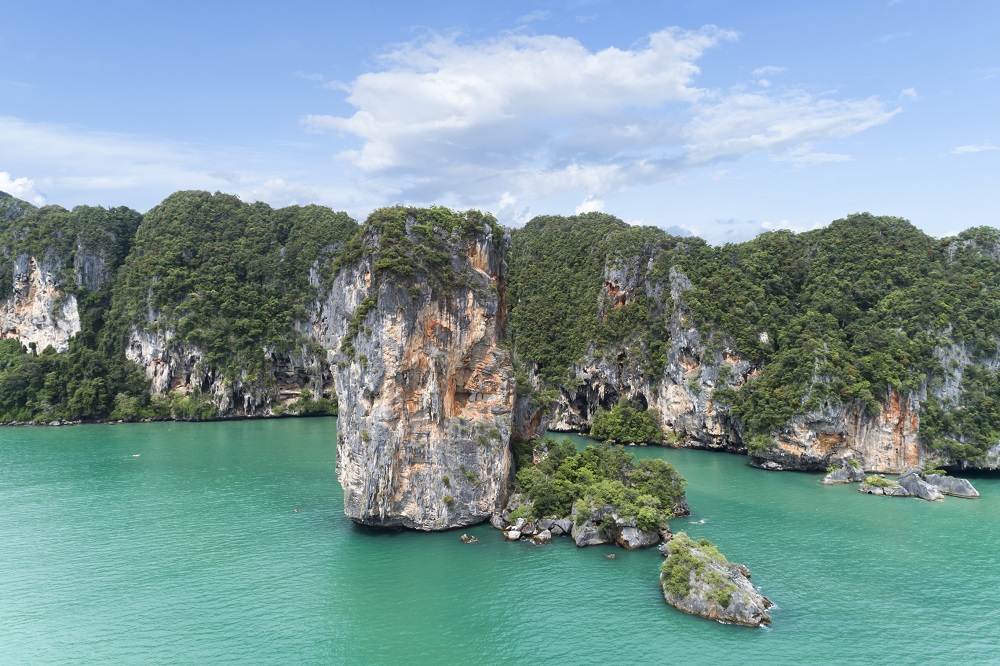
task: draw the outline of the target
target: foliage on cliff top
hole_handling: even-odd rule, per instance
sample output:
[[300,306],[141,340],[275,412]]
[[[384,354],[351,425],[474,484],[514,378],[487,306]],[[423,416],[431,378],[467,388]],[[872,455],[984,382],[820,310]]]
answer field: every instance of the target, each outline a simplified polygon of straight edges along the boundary
[[[670,295],[671,272],[688,277],[692,287],[679,293],[683,316],[701,329],[709,351],[729,347],[758,365],[762,371],[739,391],[717,388],[714,395],[744,424],[748,438],[764,436],[793,417],[829,403],[854,405],[876,412],[893,388],[903,393],[943,383],[944,374],[939,349],[957,343],[970,358],[948,360],[949,365],[996,356],[1000,338],[1000,231],[989,228],[971,229],[952,239],[935,240],[901,218],[856,214],[801,235],[785,231],[766,233],[746,243],[711,248],[698,239],[678,239],[658,229],[631,227],[608,215],[596,213],[572,217],[540,217],[513,233],[509,276],[510,330],[514,346],[522,358],[538,363],[540,376],[551,386],[573,386],[567,369],[582,360],[592,342],[599,351],[613,342],[641,358],[641,366],[654,382],[660,378],[670,341],[667,317],[676,305]],[[941,402],[932,397],[921,408],[921,436],[926,443],[960,460],[975,459],[1000,438],[1000,382],[995,373],[971,368],[963,377],[961,395]],[[639,273],[634,301],[618,309],[609,309],[604,280],[606,269],[624,266]]]
[[[29,207],[12,219],[6,220],[0,213],[0,293],[5,296],[11,292],[15,261],[21,256],[26,255],[46,264],[47,268],[59,268],[55,278],[60,289],[65,292],[76,292],[83,288],[82,272],[86,264],[95,260],[103,264],[107,277],[112,277],[130,250],[133,238],[142,218],[141,214],[126,207],[110,208],[79,206],[70,211],[58,206],[46,206],[39,209],[19,201]],[[101,285],[101,289],[111,287],[109,283]],[[10,199],[0,199],[1,204]]]
[[6,192],[0,191],[0,224],[14,220],[29,211],[37,209],[34,205],[30,203],[16,198]]
[[574,502],[581,499],[584,504],[597,507],[609,505],[617,507],[619,515],[634,517],[642,530],[655,529],[674,514],[674,509],[683,503],[686,482],[668,462],[654,458],[645,458],[635,462],[634,455],[617,446],[607,444],[589,445],[579,452],[569,439],[558,444],[554,439],[548,438],[534,447],[546,457],[534,465],[532,443],[515,444],[517,466],[516,489],[532,501],[534,514],[538,517],[553,515],[562,517],[570,514]]
[[363,256],[371,256],[373,272],[377,274],[390,274],[405,278],[421,274],[432,278],[443,288],[452,288],[462,283],[461,273],[466,244],[483,232],[484,226],[488,227],[495,243],[501,244],[505,232],[492,215],[471,209],[461,212],[438,206],[429,208],[395,206],[375,210],[347,242],[335,265],[336,269],[353,263]]
[[[128,253],[141,217],[136,211],[123,207],[108,209],[81,205],[69,211],[57,206],[36,207],[24,204],[22,213],[11,219],[0,219],[0,293],[7,299],[11,294],[15,261],[22,256],[34,257],[47,270],[54,270],[56,284],[61,292],[75,294],[82,331],[71,339],[68,354],[58,354],[52,349],[28,349],[15,340],[3,340],[0,352],[0,421],[45,421],[109,416],[117,396],[145,396],[149,384],[135,366],[125,360],[122,346],[108,335],[106,319],[115,273]],[[87,291],[88,282],[96,291]]]
[[174,330],[177,341],[199,346],[205,353],[205,363],[229,376],[241,375],[248,380],[265,380],[274,361],[269,349],[287,353],[303,340],[294,325],[305,317],[307,304],[318,292],[310,280],[312,270],[321,285],[333,280],[332,262],[343,243],[354,235],[359,225],[346,214],[315,205],[274,209],[263,203],[248,204],[231,195],[194,191],[174,193],[146,214],[135,236],[135,246],[124,267],[114,303],[121,321],[149,329]]
[[512,342],[521,357],[537,364],[539,375],[546,384],[557,386],[566,381],[568,367],[582,359],[592,344],[599,351],[626,340],[646,343],[634,345],[634,353],[642,355],[644,364],[654,373],[663,369],[661,324],[663,302],[655,300],[642,289],[627,303],[617,308],[611,307],[604,281],[605,266],[640,275],[639,284],[643,285],[648,258],[663,252],[680,251],[705,244],[702,240],[673,237],[654,227],[635,227],[605,213],[587,213],[574,216],[539,216],[513,232],[508,274],[509,329]]

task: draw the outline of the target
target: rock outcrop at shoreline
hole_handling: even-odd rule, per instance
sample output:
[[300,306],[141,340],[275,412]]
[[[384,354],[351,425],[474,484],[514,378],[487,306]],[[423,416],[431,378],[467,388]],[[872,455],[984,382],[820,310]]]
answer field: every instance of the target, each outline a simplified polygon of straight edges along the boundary
[[908,468],[895,480],[886,479],[881,475],[873,475],[865,477],[858,490],[867,494],[895,497],[914,497],[930,501],[940,501],[947,495],[964,498],[979,498],[979,493],[968,480],[950,477],[935,473],[926,473],[918,468]]
[[720,622],[751,626],[770,625],[771,618],[767,611],[774,604],[759,593],[749,581],[750,571],[740,564],[731,563],[713,546],[706,540],[693,541],[685,532],[680,532],[666,544],[665,553],[666,558],[661,567],[660,583],[666,602],[684,612]]

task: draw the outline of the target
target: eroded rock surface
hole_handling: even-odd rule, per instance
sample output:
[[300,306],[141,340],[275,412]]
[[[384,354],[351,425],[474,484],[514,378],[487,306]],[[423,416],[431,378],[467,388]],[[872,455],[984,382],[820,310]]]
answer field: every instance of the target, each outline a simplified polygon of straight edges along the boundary
[[[515,393],[509,353],[500,346],[505,319],[504,285],[506,237],[495,237],[494,228],[486,223],[474,238],[449,237],[452,284],[442,284],[425,264],[417,264],[410,279],[380,272],[369,253],[342,269],[331,290],[324,316],[331,326],[336,353],[336,384],[340,407],[336,470],[345,494],[345,513],[359,524],[437,530],[483,522],[502,509],[509,490],[512,459],[509,449]],[[374,231],[365,243],[376,247],[381,240]],[[407,220],[407,232],[412,239],[412,220]]]
[[694,541],[681,531],[667,543],[665,560],[661,568],[660,583],[667,603],[686,613],[723,622],[751,626],[770,625],[771,618],[767,611],[774,604],[759,593],[749,580],[751,574],[747,568],[739,564],[731,563],[715,548],[705,540]]
[[68,351],[70,339],[82,329],[76,296],[66,291],[59,278],[63,270],[63,261],[54,253],[50,252],[40,258],[21,253],[15,260],[13,268],[13,290],[0,305],[0,338],[17,338],[24,345],[34,345],[39,353],[50,345],[58,352]]
[[936,474],[925,474],[923,477],[927,483],[939,489],[943,494],[963,498],[977,498],[981,495],[968,480]]

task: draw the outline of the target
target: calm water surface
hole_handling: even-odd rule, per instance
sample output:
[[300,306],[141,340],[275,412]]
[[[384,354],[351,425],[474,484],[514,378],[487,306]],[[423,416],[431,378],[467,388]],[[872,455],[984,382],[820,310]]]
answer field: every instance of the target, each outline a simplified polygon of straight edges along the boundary
[[692,517],[673,521],[673,528],[711,539],[732,559],[751,567],[754,582],[777,604],[770,630],[726,626],[681,614],[665,604],[657,586],[658,553],[597,547],[579,550],[566,538],[544,547],[504,543],[500,533],[484,525],[464,530],[482,540],[478,545],[461,544],[458,533],[386,533],[358,528],[345,518],[334,470],[335,419],[0,429],[0,664],[128,664],[553,663],[1000,663],[1000,480],[976,478],[983,499],[935,502],[862,496],[849,487],[823,487],[817,475],[763,472],[749,468],[742,457],[695,451],[636,449],[637,455],[664,457],[688,479]]

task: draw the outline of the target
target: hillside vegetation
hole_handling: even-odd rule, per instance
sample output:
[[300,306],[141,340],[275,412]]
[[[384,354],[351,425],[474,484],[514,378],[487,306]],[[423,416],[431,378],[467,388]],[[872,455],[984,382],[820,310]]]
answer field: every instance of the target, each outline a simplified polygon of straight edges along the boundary
[[[571,216],[542,216],[511,232],[506,285],[509,342],[518,364],[519,395],[531,389],[527,377],[536,376],[536,404],[551,404],[553,396],[576,385],[575,365],[609,354],[638,368],[653,386],[662,380],[677,325],[696,326],[707,349],[736,353],[755,367],[752,379],[736,391],[720,381],[712,399],[738,423],[745,441],[756,441],[797,416],[835,403],[875,413],[891,390],[920,396],[920,437],[931,447],[958,460],[975,460],[1000,439],[1000,381],[996,374],[1000,328],[1000,232],[991,228],[970,229],[952,238],[934,239],[901,218],[856,214],[807,233],[771,232],[745,243],[713,247],[696,238],[673,236],[656,227],[635,227],[602,212]],[[6,342],[0,348],[0,421],[177,414],[178,405],[152,405],[141,369],[126,361],[123,348],[133,330],[170,335],[173,342],[200,349],[203,363],[215,375],[268,385],[279,357],[301,349],[325,359],[302,325],[314,300],[330,288],[339,268],[367,254],[378,278],[412,280],[416,269],[444,290],[463,279],[453,260],[454,243],[488,224],[496,238],[508,233],[489,214],[396,206],[375,211],[364,225],[322,206],[271,207],[219,193],[177,192],[143,215],[126,208],[36,206],[0,195],[0,292],[11,298],[17,266],[33,256],[53,270],[63,298],[74,297],[78,303],[82,328],[65,355]],[[658,442],[646,403],[613,408],[610,402],[593,424],[602,438]],[[194,402],[180,412],[202,414]]]

